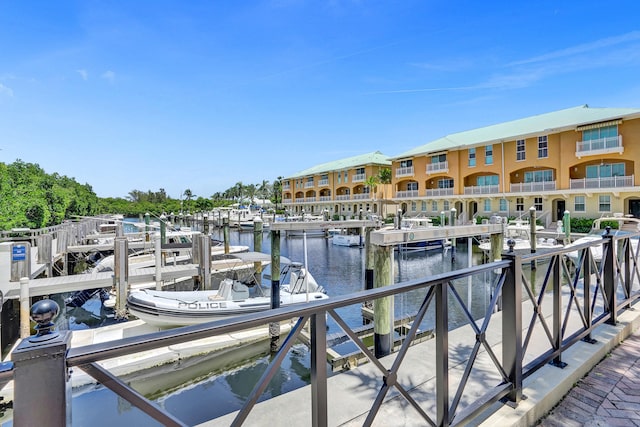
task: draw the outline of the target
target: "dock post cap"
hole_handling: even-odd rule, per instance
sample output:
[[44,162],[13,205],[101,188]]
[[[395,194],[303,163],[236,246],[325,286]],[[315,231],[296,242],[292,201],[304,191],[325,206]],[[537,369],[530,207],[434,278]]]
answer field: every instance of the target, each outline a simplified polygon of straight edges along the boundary
[[507,242],[508,248],[509,248],[508,252],[514,252],[514,248],[516,243],[514,239],[509,239]]
[[58,316],[60,309],[59,305],[54,301],[49,299],[44,299],[33,304],[30,310],[30,319],[37,323],[35,329],[37,333],[29,338],[29,342],[36,342],[47,341],[58,337],[59,333],[53,330],[55,326],[54,319]]

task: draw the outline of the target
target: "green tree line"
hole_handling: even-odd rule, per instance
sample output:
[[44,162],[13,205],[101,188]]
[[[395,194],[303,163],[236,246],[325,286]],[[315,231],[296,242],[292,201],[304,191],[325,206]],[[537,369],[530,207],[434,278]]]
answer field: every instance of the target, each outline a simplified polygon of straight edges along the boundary
[[190,213],[209,210],[234,204],[252,204],[258,200],[270,200],[278,210],[282,201],[281,186],[282,177],[278,177],[273,184],[266,180],[258,184],[244,184],[240,182],[223,192],[217,192],[209,197],[199,196],[187,188],[178,199],[169,197],[163,187],[156,191],[131,190],[125,198],[99,198],[89,184],[80,184],[75,179],[55,173],[47,174],[39,165],[18,160],[10,164],[0,163],[0,230],[8,230],[19,227],[40,228],[59,224],[66,220],[87,216],[116,213],[128,216],[140,216],[148,212],[158,216],[163,213]]

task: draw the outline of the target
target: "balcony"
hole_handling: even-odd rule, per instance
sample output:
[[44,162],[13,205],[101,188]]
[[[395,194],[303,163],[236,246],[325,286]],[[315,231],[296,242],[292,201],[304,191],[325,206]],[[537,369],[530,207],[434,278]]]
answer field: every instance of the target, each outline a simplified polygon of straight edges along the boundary
[[353,197],[354,200],[363,200],[370,199],[371,197],[369,193],[362,193],[358,194],[354,194]]
[[634,186],[634,175],[629,176],[623,176],[605,177],[593,178],[571,179],[570,182],[570,189],[591,189],[606,188],[629,187]]
[[305,188],[313,188],[314,186],[314,182],[312,181],[307,181],[309,182],[305,182],[304,187]]
[[450,196],[454,194],[453,188],[440,188],[436,189],[427,189],[425,193],[427,197],[431,197]]
[[364,182],[366,179],[366,174],[355,174],[352,179],[352,183],[360,182]]
[[318,181],[318,186],[320,187],[325,186],[329,186],[329,180],[327,179],[322,179]]
[[305,197],[304,200],[305,203],[311,203],[316,202],[316,198],[315,196],[313,197]]
[[350,195],[348,194],[344,194],[346,195],[338,195],[336,196],[336,200],[340,201],[343,200],[350,200]]
[[332,197],[330,196],[320,196],[319,199],[320,202],[327,202],[332,200]]
[[282,190],[289,190],[291,189],[291,185],[289,184],[283,184],[282,186]]
[[290,198],[285,198],[287,199],[283,199],[282,202],[284,204],[290,204],[294,201]]
[[497,185],[485,185],[483,186],[474,186],[464,187],[464,193],[465,195],[470,194],[489,194],[498,193],[499,191],[499,186]]
[[409,166],[411,167],[400,167],[396,169],[396,177],[413,176],[414,174],[414,170],[413,166]]
[[405,198],[418,197],[418,190],[406,190],[404,191],[398,191],[396,194],[396,198]]
[[607,137],[586,141],[578,141],[576,144],[576,156],[579,160],[583,156],[597,155],[611,153],[617,153],[622,154],[624,150],[622,144],[622,136],[619,135],[614,137]]
[[444,161],[444,162],[431,163],[426,165],[426,172],[427,174],[431,174],[441,172],[448,172],[449,168],[448,167],[448,161]]
[[542,182],[514,183],[510,184],[510,192],[524,192],[545,191],[549,191],[556,190],[556,181],[544,181]]

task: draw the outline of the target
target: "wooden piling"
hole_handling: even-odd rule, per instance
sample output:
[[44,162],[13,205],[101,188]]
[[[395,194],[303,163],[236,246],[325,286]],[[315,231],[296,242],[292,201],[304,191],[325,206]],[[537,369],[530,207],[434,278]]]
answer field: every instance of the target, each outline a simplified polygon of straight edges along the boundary
[[[374,346],[375,356],[378,358],[391,354],[393,343],[393,296],[379,298],[374,300]],[[392,271],[393,261],[393,246],[375,246],[373,257],[375,269],[373,280],[375,289],[393,284],[393,275]]]
[[[254,251],[258,252],[262,252],[263,225],[263,221],[261,217],[257,217],[253,219],[254,233]],[[262,262],[258,261],[254,262],[255,280],[258,286],[262,285],[261,284],[262,268]]]
[[115,319],[127,319],[127,314],[126,303],[128,291],[128,239],[125,237],[116,237],[114,241],[114,283],[116,291]]
[[224,252],[225,254],[229,254],[230,250],[229,241],[229,219],[230,218],[227,217],[223,218],[223,232],[224,248]]
[[[272,309],[280,307],[280,230],[271,230],[271,307]],[[269,324],[270,350],[272,354],[276,353],[279,348],[280,326],[280,322],[273,322]]]

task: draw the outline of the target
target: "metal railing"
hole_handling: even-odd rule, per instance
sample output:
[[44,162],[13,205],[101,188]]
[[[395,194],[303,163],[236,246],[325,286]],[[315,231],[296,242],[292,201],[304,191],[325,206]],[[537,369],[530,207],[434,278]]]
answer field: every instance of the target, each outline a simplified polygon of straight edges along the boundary
[[444,162],[428,163],[426,166],[426,173],[429,174],[437,172],[444,172],[448,171],[448,161],[442,161]]
[[634,174],[629,176],[620,176],[604,177],[592,178],[570,179],[570,189],[589,189],[606,188],[629,187],[634,186]]
[[410,166],[406,167],[400,167],[396,168],[396,177],[411,176],[414,174],[414,168],[413,166]]
[[510,183],[510,192],[521,192],[544,191],[551,191],[556,190],[556,181],[545,181],[541,182],[515,183]]
[[[187,425],[102,367],[98,362],[172,345],[297,319],[292,329],[231,424],[237,426],[243,423],[274,376],[305,325],[309,322],[310,346],[310,425],[328,426],[328,379],[326,361],[327,343],[326,328],[327,317],[333,318],[377,370],[378,378],[369,378],[369,385],[378,389],[377,395],[366,414],[364,425],[372,425],[383,404],[392,404],[384,399],[394,390],[415,410],[415,416],[424,420],[425,425],[446,426],[470,421],[502,398],[517,404],[522,398],[523,380],[539,369],[550,364],[563,367],[562,352],[580,340],[589,341],[593,329],[604,322],[616,324],[618,314],[639,299],[640,269],[638,265],[639,245],[633,246],[631,238],[615,236],[607,230],[601,242],[589,242],[547,253],[522,256],[509,251],[500,261],[431,276],[427,279],[403,282],[296,307],[279,308],[260,313],[70,349],[63,355],[67,368],[77,367],[133,405],[168,427]],[[388,369],[338,313],[339,308],[421,290],[425,291],[411,327]],[[410,367],[435,371],[436,385],[427,410],[420,402],[426,392],[411,383],[403,383],[398,373],[426,314],[429,309],[435,309],[435,356],[422,367]],[[462,376],[457,382],[449,374],[450,346],[450,302],[454,303],[472,329],[468,355],[464,358]],[[471,314],[470,299],[465,300],[458,290],[469,277],[491,274],[491,297],[483,316],[476,318]],[[470,402],[464,398],[474,368],[486,364],[494,369],[495,382]],[[55,401],[57,390],[48,390],[48,402],[22,402],[15,410],[15,417],[22,416],[21,421],[29,421],[30,414],[45,411],[64,412],[65,405]],[[58,378],[66,376],[55,366],[56,361],[36,347],[33,357],[28,354],[21,359],[48,365],[48,369],[41,369],[36,372]],[[501,346],[494,347],[487,333],[493,321],[500,322]],[[547,346],[531,345],[537,333],[547,342]],[[16,391],[28,388],[16,378]],[[537,268],[526,272],[526,266],[535,264]],[[37,405],[42,411],[27,411]],[[23,398],[28,400],[30,393],[24,393]],[[500,347],[501,355],[493,350]],[[637,239],[640,232],[630,236]],[[17,361],[15,372],[21,368]]]
[[614,152],[623,153],[622,136],[618,135],[619,136],[607,137],[585,141],[576,141],[576,157],[580,158],[582,156],[609,153]]

